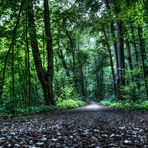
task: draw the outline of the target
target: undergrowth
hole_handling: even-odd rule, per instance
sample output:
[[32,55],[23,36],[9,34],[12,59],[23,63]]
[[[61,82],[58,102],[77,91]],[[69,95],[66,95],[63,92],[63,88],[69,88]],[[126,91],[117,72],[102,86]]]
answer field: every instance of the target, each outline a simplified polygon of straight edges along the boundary
[[85,103],[83,101],[77,100],[67,99],[69,100],[64,100],[61,102],[57,104],[58,108],[62,110],[71,109],[73,109],[84,105]]
[[140,101],[142,102],[138,101],[136,102],[130,101],[126,100],[128,101],[120,101],[108,99],[104,99],[106,100],[102,100],[100,103],[104,105],[109,106],[111,108],[117,109],[121,109],[136,110],[148,110],[148,101],[147,100],[145,101]]
[[0,106],[0,116],[18,115],[24,115],[38,113],[47,112],[51,111],[49,112],[54,112],[62,110],[72,109],[80,107],[84,105],[86,103],[80,100],[67,99],[69,100],[64,100],[60,102],[58,102],[56,106],[51,106],[53,105],[47,106],[48,105],[35,106],[28,108],[30,107],[24,108],[16,108],[15,111],[14,110],[12,114],[12,110],[11,108],[9,109],[2,106]]

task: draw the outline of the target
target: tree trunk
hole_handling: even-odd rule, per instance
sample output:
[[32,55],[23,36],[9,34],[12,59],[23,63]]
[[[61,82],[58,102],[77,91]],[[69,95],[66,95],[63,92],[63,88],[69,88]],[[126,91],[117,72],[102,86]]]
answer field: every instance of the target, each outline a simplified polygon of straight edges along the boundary
[[[120,48],[118,46],[116,37],[116,33],[114,25],[114,22],[112,21],[109,26],[111,34],[111,39],[112,37],[114,51],[116,63],[116,77],[115,75],[116,81],[116,95],[117,99],[121,99],[120,100],[122,99],[121,88],[121,77],[122,79],[121,72],[121,59],[120,55],[121,57],[120,52],[121,54],[120,50],[122,44],[120,44]],[[107,9],[110,9],[110,4],[112,4],[116,5],[116,1],[112,0],[114,1],[109,2],[109,0],[105,0],[105,4]],[[122,32],[122,26],[120,29],[119,25],[120,26],[119,24],[118,26],[119,31],[121,28],[121,34]],[[114,13],[118,13],[117,11],[118,11],[117,9],[116,12]],[[120,40],[122,39],[120,36]],[[116,23],[118,24],[120,23]]]
[[[135,64],[136,68],[140,67],[140,63],[138,53],[139,53],[137,47],[136,43],[136,39],[134,29],[132,25],[131,27],[132,40],[133,48],[134,46],[135,58]],[[135,78],[136,83],[138,90],[139,91],[140,91],[140,81],[139,83],[140,79],[140,75],[137,75]],[[141,92],[139,92],[139,93],[140,93]]]
[[25,34],[26,42],[26,56],[27,62],[26,60],[27,64],[26,62],[27,66],[27,86],[28,84],[27,88],[28,92],[27,98],[28,96],[27,104],[29,107],[30,110],[31,108],[31,80],[30,65],[30,54],[29,47],[28,32],[28,24],[27,26],[28,22],[27,13],[26,15],[26,30]]
[[112,57],[112,54],[110,46],[108,40],[105,30],[104,28],[103,31],[105,39],[105,42],[109,55],[111,68],[113,81],[114,85],[114,87],[115,97],[117,95],[116,92],[116,82],[115,78],[114,65]]
[[[118,61],[117,76],[118,80],[117,78],[117,88],[119,92],[120,93],[116,93],[118,94],[118,98],[119,100],[123,100],[123,97],[121,89],[122,89],[122,88],[125,84],[125,64],[124,49],[124,26],[122,20],[116,20],[117,28],[117,33],[119,38],[118,42],[119,42],[118,52],[117,53],[118,57]],[[120,2],[116,0],[113,0],[114,10],[115,17],[118,17],[119,13],[120,15],[121,10],[120,6]]]
[[119,56],[120,56],[119,59],[120,68],[121,78],[121,86],[124,86],[125,84],[125,76],[124,78],[125,74],[125,62],[124,47],[124,32],[123,34],[124,30],[123,31],[124,27],[123,29],[123,23],[121,22],[120,21],[118,26],[119,28],[119,35],[120,39],[119,52],[120,53]]
[[100,101],[104,99],[104,83],[103,85],[104,81],[103,79],[104,77],[104,71],[103,67],[99,69],[99,72],[97,69],[96,78],[97,85],[96,96],[99,101]]
[[145,62],[147,58],[146,57],[145,46],[142,34],[143,34],[143,31],[141,27],[138,27],[138,33],[140,46],[141,54],[142,64],[143,70],[143,74],[144,78],[145,86],[147,97],[148,99],[148,93],[147,78],[148,70],[147,70]]
[[[33,8],[33,4],[32,0],[31,0],[29,4],[27,5],[28,7],[28,22],[30,38],[32,50],[33,56],[34,61],[38,78],[41,84],[43,90],[45,102],[47,106],[48,105],[50,104],[54,105],[53,93],[52,86],[53,70],[52,72],[53,66],[52,51],[50,50],[51,48],[51,39],[49,33],[47,29],[49,24],[46,24],[47,23],[46,21],[48,20],[45,20],[45,29],[47,39],[47,43],[48,61],[48,71],[45,71],[45,70],[42,65],[41,57],[38,45],[36,34],[35,22],[34,17]],[[44,4],[45,10],[44,14],[48,16],[47,12],[46,12],[48,8],[46,8],[48,3],[45,0]],[[45,18],[48,19],[50,18]]]
[[15,108],[16,104],[15,90],[15,82],[14,69],[14,48],[12,48],[12,58],[11,56],[12,60],[12,65],[11,69],[12,75],[12,86],[11,84],[12,88],[11,90],[12,92],[12,99],[13,107],[12,112],[14,115],[15,111],[16,106]]
[[135,61],[137,67],[139,64],[138,50],[136,45],[136,41],[134,29],[131,25],[132,40],[133,45],[135,54],[135,58],[136,60]]
[[110,28],[111,32],[111,35],[112,37],[114,50],[116,63],[116,77],[115,75],[116,81],[116,95],[117,99],[122,99],[121,90],[121,72],[120,68],[121,70],[120,59],[121,59],[120,56],[120,50],[117,43],[116,38],[115,29],[113,24],[112,22],[110,26],[111,30]]
[[131,53],[131,49],[130,44],[128,40],[126,40],[127,52],[127,56],[129,57],[127,57],[129,65],[129,69],[132,70],[133,70],[133,66]]
[[49,97],[51,101],[51,102],[54,106],[55,103],[54,102],[53,87],[53,73],[54,75],[53,69],[54,71],[53,66],[53,51],[52,42],[51,27],[50,22],[49,7],[48,0],[44,0],[44,17],[45,29],[45,33],[47,41],[47,48],[46,46],[48,61],[48,71],[47,71],[49,82]]

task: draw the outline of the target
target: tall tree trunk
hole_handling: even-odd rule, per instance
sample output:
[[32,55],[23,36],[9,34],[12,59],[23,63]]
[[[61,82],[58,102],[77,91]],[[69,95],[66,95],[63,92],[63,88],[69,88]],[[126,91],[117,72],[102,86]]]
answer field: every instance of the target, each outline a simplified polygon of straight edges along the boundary
[[28,99],[27,103],[28,105],[30,110],[31,108],[30,109],[31,105],[31,81],[30,66],[30,54],[29,47],[28,32],[28,22],[27,13],[26,15],[26,30],[25,34],[26,38],[26,51],[27,65],[27,80],[28,84],[27,82],[28,87],[27,85],[28,91],[28,97],[27,95]]
[[133,26],[131,26],[132,40],[133,45],[135,54],[135,57],[136,61],[135,59],[136,66],[139,66],[139,62],[138,51],[137,47],[136,42],[135,34]]
[[[124,54],[124,32],[123,28],[124,30],[123,22],[121,20],[117,20],[116,22],[117,26],[117,33],[119,37],[119,47],[117,47],[117,52],[116,54],[117,58],[116,56],[117,60],[116,61],[118,62],[117,67],[117,85],[116,83],[117,91],[117,98],[121,100],[123,100],[122,91],[121,92],[122,86],[126,85],[125,84],[125,76],[124,78],[125,72],[125,63],[124,59],[125,61]],[[115,15],[117,18],[121,10],[120,9],[120,2],[116,0],[113,0],[114,10]]]
[[53,87],[53,73],[54,75],[53,69],[54,71],[53,66],[53,51],[52,42],[51,27],[50,22],[49,7],[48,0],[44,0],[44,17],[45,29],[45,33],[47,41],[47,48],[46,46],[48,61],[48,70],[47,72],[49,80],[49,97],[51,101],[51,102],[54,106],[55,103],[54,102]]
[[125,62],[124,47],[124,32],[123,34],[124,30],[124,27],[122,22],[119,22],[118,26],[119,28],[119,36],[120,40],[119,51],[119,63],[120,67],[119,71],[121,72],[118,72],[122,74],[120,74],[121,76],[121,81],[120,79],[121,83],[121,86],[124,86],[125,84],[125,76],[124,78],[125,74]]
[[[118,20],[116,21],[117,27],[117,33],[119,38],[118,42],[119,40],[119,45],[117,53],[118,60],[117,58],[118,63],[117,66],[118,66],[117,69],[117,91],[118,89],[117,97],[118,99],[123,100],[122,92],[121,90],[122,88],[125,84],[125,64],[124,49],[124,26],[122,20]],[[120,5],[120,1],[114,0],[113,1],[114,9],[114,13],[117,18],[120,13],[121,11]],[[119,17],[118,19],[120,19]]]
[[15,110],[16,106],[15,108],[16,103],[15,92],[15,82],[14,69],[14,48],[12,48],[12,65],[11,69],[12,75],[12,90],[11,88],[12,92],[12,97],[13,107],[12,111],[14,111],[11,113],[15,113]]
[[99,72],[97,69],[96,77],[97,87],[96,92],[96,96],[98,100],[99,98],[99,101],[103,99],[104,99],[104,83],[103,85],[104,81],[103,79],[104,77],[104,70],[102,66],[99,70]]
[[133,70],[133,65],[131,52],[131,48],[130,44],[128,40],[126,40],[127,52],[127,57],[129,65],[129,69],[132,70]]
[[[47,43],[48,61],[48,71],[45,70],[42,65],[41,57],[38,45],[36,34],[35,22],[34,17],[33,4],[32,0],[31,0],[29,4],[27,5],[28,7],[28,19],[29,31],[31,44],[33,56],[34,61],[38,78],[42,86],[43,91],[44,95],[44,97],[46,105],[52,104],[53,106],[54,104],[53,93],[52,86],[53,70],[53,61],[51,48],[53,46],[49,44],[51,44],[51,38],[49,34],[49,30],[46,29],[49,27],[49,24],[46,24],[48,21],[49,20],[45,20],[45,29],[47,39]],[[44,4],[45,10],[44,12],[47,17],[46,19],[49,19],[48,15],[50,14],[46,14],[48,9],[47,4],[48,6],[48,1],[45,1]]]
[[[134,33],[134,28],[131,24],[131,28],[132,40],[132,44],[134,48],[135,58],[135,63],[134,61],[135,64],[133,65],[137,67],[135,68],[139,68],[140,67],[140,63],[138,53],[139,53],[138,50],[136,43],[137,43],[136,40],[135,31]],[[140,94],[139,90],[140,92],[140,84],[139,79],[140,81],[140,75],[136,75],[138,76],[135,76],[136,86],[137,84],[138,91]]]
[[104,36],[105,38],[105,42],[109,55],[111,68],[113,81],[114,85],[114,87],[115,97],[117,95],[116,92],[116,82],[115,78],[114,65],[112,57],[112,54],[110,46],[108,40],[109,40],[107,36],[104,28],[103,29]]
[[138,33],[140,46],[141,54],[142,64],[143,70],[143,74],[144,78],[145,86],[147,97],[148,99],[148,91],[147,80],[148,68],[147,70],[145,62],[147,58],[146,57],[145,45],[144,42],[142,34],[143,34],[143,31],[141,27],[138,27]]
[[[116,72],[115,77],[116,81],[115,79],[116,83],[116,95],[117,99],[122,99],[121,90],[121,72],[120,68],[121,70],[120,65],[121,67],[120,60],[121,62],[120,53],[120,47],[119,49],[116,37],[116,33],[115,28],[113,20],[109,25],[110,30],[111,34],[111,39],[112,37],[114,51],[116,64]],[[109,2],[109,0],[105,0],[105,4],[107,9],[109,10],[110,8],[110,4],[114,4],[114,6],[116,2],[114,1],[116,0],[113,0]]]

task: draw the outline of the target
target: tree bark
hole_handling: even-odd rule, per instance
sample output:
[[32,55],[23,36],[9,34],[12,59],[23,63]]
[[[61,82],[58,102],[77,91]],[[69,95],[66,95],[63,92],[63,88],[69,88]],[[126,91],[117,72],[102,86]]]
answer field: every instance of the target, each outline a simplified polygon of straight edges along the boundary
[[132,36],[133,41],[132,41],[134,49],[135,54],[135,58],[136,60],[135,61],[137,67],[139,64],[138,50],[136,45],[136,41],[135,34],[133,26],[131,26],[131,30]]
[[[132,44],[134,48],[135,58],[135,62],[134,66],[137,68],[141,67],[140,66],[140,62],[138,52],[139,54],[138,49],[136,43],[136,38],[134,30],[134,28],[131,24],[131,28],[132,40]],[[140,81],[139,83],[140,79],[140,75],[138,74],[139,75],[135,76],[136,86],[137,84],[138,91],[140,91]]]
[[[121,91],[122,86],[126,85],[125,84],[124,72],[125,70],[124,48],[124,37],[123,28],[124,30],[123,24],[121,20],[117,20],[116,22],[118,30],[117,31],[119,38],[119,48],[117,42],[115,38],[116,38],[116,34],[115,29],[113,22],[111,22],[110,27],[112,37],[113,41],[114,51],[115,49],[116,61],[116,71],[117,69],[116,76],[116,91],[117,97],[120,101],[121,100],[123,99]],[[118,1],[116,0],[112,0],[109,4],[109,0],[105,0],[105,4],[107,9],[110,9],[110,3],[114,5],[114,11],[116,18],[120,12],[120,6],[118,5]]]
[[54,102],[53,87],[53,76],[54,72],[53,65],[53,51],[52,42],[51,27],[50,22],[49,7],[48,0],[44,0],[44,17],[45,29],[45,33],[47,41],[47,48],[46,46],[48,61],[48,69],[47,73],[49,80],[49,97],[51,101],[51,102],[54,106],[55,103]]
[[126,40],[127,52],[127,57],[129,65],[129,69],[132,70],[133,70],[133,65],[131,52],[131,48],[130,44],[128,40]]
[[28,22],[27,13],[26,14],[26,30],[25,34],[26,42],[26,61],[27,69],[26,67],[27,71],[27,83],[28,87],[27,85],[28,92],[27,96],[28,98],[27,103],[29,107],[30,110],[31,108],[31,80],[30,65],[30,54],[29,47],[28,32],[28,24],[27,26]]
[[124,29],[122,21],[121,23],[120,21],[118,25],[119,29],[119,36],[120,40],[119,51],[119,63],[120,67],[119,71],[121,72],[118,72],[122,74],[120,74],[121,76],[121,81],[120,79],[121,83],[121,86],[124,86],[125,84],[125,76],[124,78],[125,74],[125,62],[124,47],[124,32],[123,34],[124,30],[122,29]]
[[[118,80],[117,78],[117,90],[120,92],[116,94],[119,95],[116,97],[120,100],[123,100],[123,95],[121,90],[122,88],[125,84],[125,63],[124,48],[124,26],[122,20],[118,20],[116,21],[117,27],[117,33],[119,38],[118,43],[119,41],[118,53],[117,51],[118,59],[117,75]],[[120,5],[120,2],[116,0],[113,0],[114,9],[114,13],[117,18],[120,13],[121,11]]]
[[141,27],[138,27],[138,32],[140,47],[141,53],[142,65],[143,69],[143,73],[145,85],[146,93],[148,99],[148,93],[147,78],[148,70],[147,70],[145,62],[147,58],[146,57],[145,45],[144,42],[142,34],[143,34],[143,31]]
[[[41,57],[38,45],[38,43],[36,35],[35,21],[34,18],[33,4],[32,0],[31,0],[28,6],[28,19],[29,31],[31,44],[33,56],[34,61],[38,78],[41,84],[43,90],[45,102],[46,105],[50,105],[50,104],[54,105],[55,103],[54,104],[53,93],[52,86],[53,70],[52,72],[53,66],[53,62],[52,53],[51,49],[52,45],[50,45],[52,41],[51,38],[50,33],[49,35],[49,30],[47,30],[49,24],[47,24],[48,22],[48,20],[45,20],[45,30],[47,39],[47,43],[48,61],[48,68],[47,72],[43,67],[42,64]],[[48,15],[50,14],[46,14],[48,9],[48,7],[47,9],[48,1],[44,1],[44,10],[45,8],[44,14],[47,18],[45,19],[49,19]]]
[[114,87],[115,97],[117,95],[116,92],[116,82],[115,78],[114,65],[112,57],[112,54],[110,46],[108,42],[108,39],[104,28],[103,30],[104,35],[105,39],[105,42],[109,55],[111,68],[113,81],[114,85]]

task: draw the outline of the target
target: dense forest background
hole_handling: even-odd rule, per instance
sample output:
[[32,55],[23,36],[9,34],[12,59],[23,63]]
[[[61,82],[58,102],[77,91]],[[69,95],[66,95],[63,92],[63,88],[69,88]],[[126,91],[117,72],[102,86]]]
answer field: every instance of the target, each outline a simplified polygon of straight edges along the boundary
[[0,112],[12,113],[36,111],[42,108],[48,108],[47,106],[55,105],[62,108],[67,108],[64,106],[76,107],[83,104],[83,102],[90,100],[95,100],[100,101],[105,99],[132,102],[143,102],[147,100],[148,96],[148,80],[147,76],[148,70],[147,52],[148,46],[148,5],[146,0],[92,0],[29,0],[0,0],[0,41],[1,45],[0,50]]

